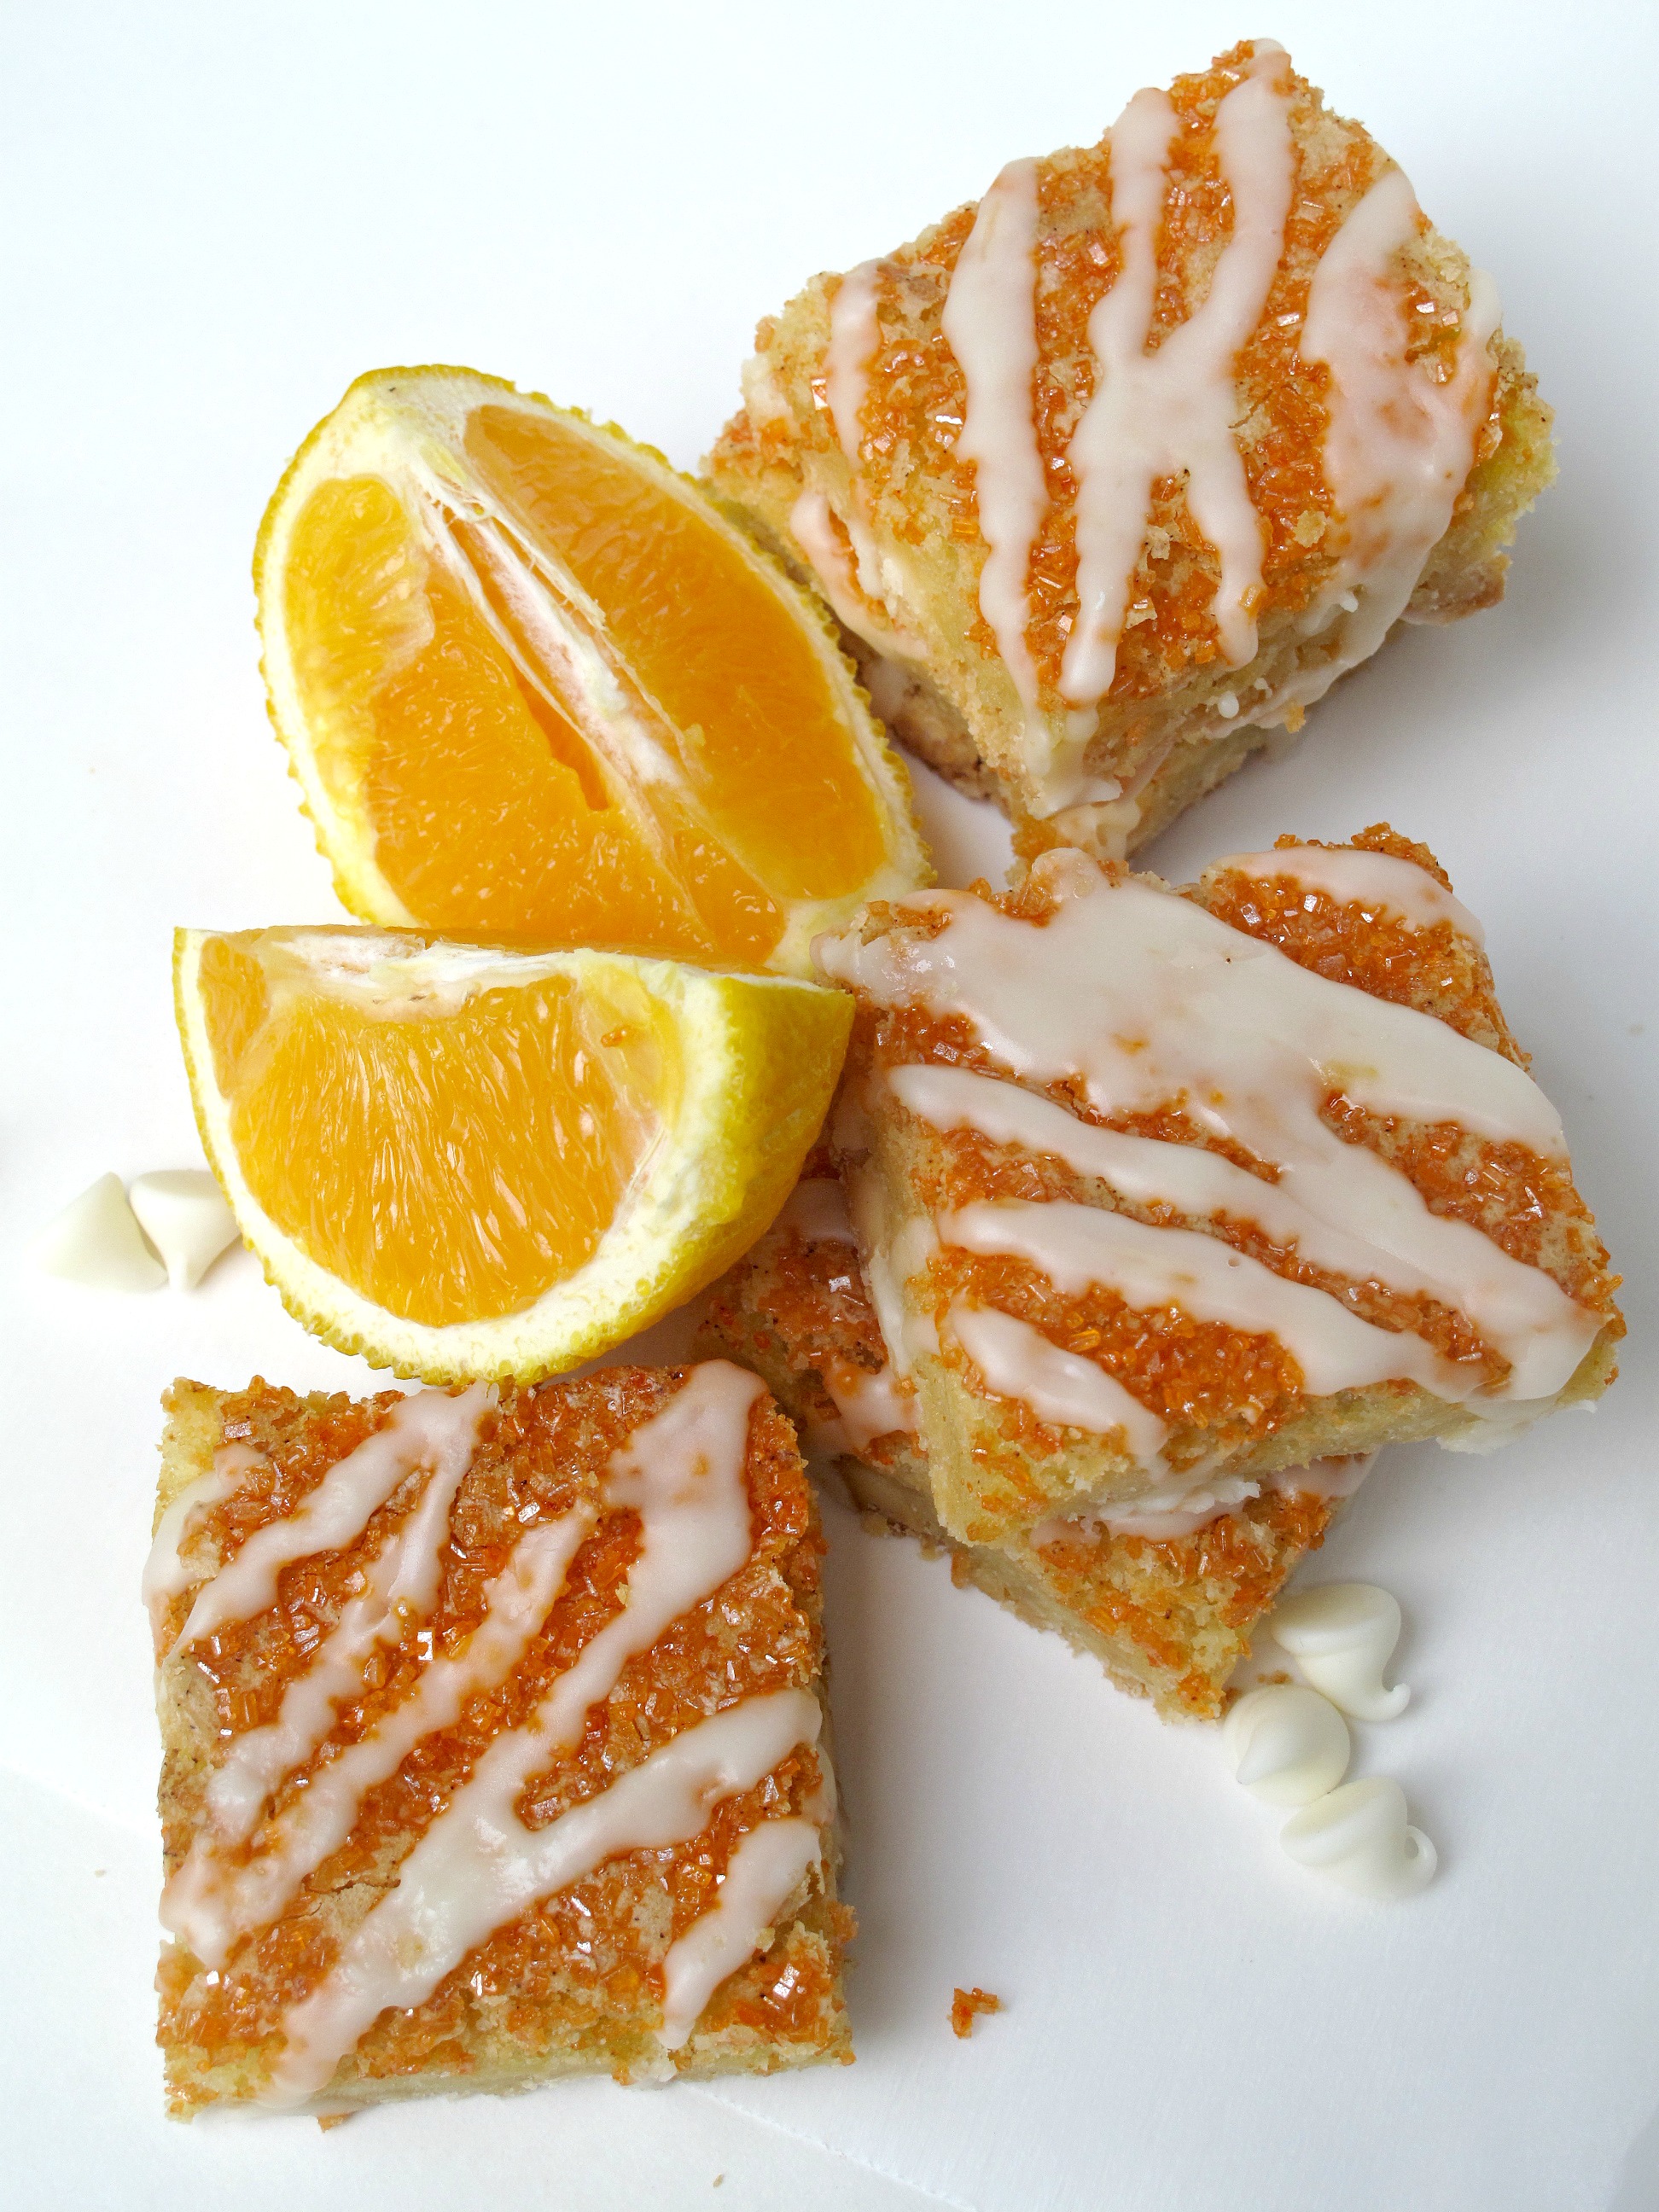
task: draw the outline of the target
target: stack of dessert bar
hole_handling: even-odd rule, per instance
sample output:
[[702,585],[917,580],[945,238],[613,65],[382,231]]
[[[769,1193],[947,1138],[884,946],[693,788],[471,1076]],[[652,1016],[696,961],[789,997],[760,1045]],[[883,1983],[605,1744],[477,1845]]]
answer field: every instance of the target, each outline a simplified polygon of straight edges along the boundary
[[1572,1182],[1559,1119],[1528,1073],[1497,1002],[1478,927],[1428,854],[1379,825],[1344,847],[1294,845],[1222,860],[1183,890],[1066,850],[1041,855],[1014,892],[926,893],[878,908],[818,953],[860,1008],[832,1145],[768,1237],[717,1286],[703,1340],[761,1372],[817,1448],[838,1453],[857,1501],[951,1550],[966,1576],[1037,1624],[1059,1628],[1168,1713],[1216,1716],[1250,1629],[1382,1444],[1419,1437],[1484,1450],[1555,1407],[1600,1395],[1621,1331],[1605,1252]]
[[[1427,853],[1388,834],[1221,863],[1182,896],[1116,866],[1260,748],[1299,729],[1305,710],[1403,619],[1443,622],[1497,600],[1516,520],[1553,475],[1548,416],[1486,276],[1424,218],[1406,178],[1359,125],[1332,114],[1272,41],[1255,40],[1130,106],[1097,147],[1010,163],[983,198],[884,258],[816,280],[758,332],[742,407],[708,459],[710,478],[830,600],[880,711],[915,753],[1009,815],[1027,874],[1012,894],[924,896],[878,910],[819,958],[862,1008],[834,1140],[773,1232],[719,1286],[703,1340],[753,1364],[842,1468],[859,1503],[953,1553],[957,1573],[1087,1649],[1168,1714],[1215,1715],[1255,1621],[1386,1441],[1433,1434],[1472,1449],[1607,1382],[1619,1322],[1601,1249],[1494,998],[1478,930]],[[1349,1070],[1382,1020],[1407,1067],[1457,1054],[1437,1091],[1365,1090]]]

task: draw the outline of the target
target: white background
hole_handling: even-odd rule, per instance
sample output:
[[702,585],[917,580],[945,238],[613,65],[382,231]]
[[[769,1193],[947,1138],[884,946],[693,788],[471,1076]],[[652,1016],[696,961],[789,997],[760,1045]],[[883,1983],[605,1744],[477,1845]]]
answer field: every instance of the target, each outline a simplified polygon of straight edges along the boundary
[[[1263,21],[1205,4],[571,6],[12,4],[0,26],[0,206],[3,1017],[0,1046],[0,1358],[4,1358],[0,1911],[0,2191],[13,2206],[464,2208],[501,2197],[533,2207],[1140,2212],[1644,2212],[1659,2203],[1659,1790],[1653,1601],[1656,489],[1651,7],[1279,4]],[[247,571],[258,517],[291,449],[360,370],[392,362],[464,362],[593,409],[692,464],[731,407],[753,324],[811,273],[897,244],[1020,154],[1096,137],[1131,92],[1267,31],[1403,161],[1432,216],[1491,270],[1559,418],[1562,480],[1524,531],[1508,603],[1455,630],[1411,632],[1316,711],[1300,751],[1242,775],[1150,855],[1171,874],[1285,830],[1340,836],[1382,816],[1435,847],[1487,926],[1501,992],[1571,1133],[1583,1186],[1628,1276],[1626,1376],[1594,1421],[1565,1419],[1486,1462],[1405,1451],[1384,1465],[1316,1567],[1380,1579],[1406,1604],[1409,1715],[1363,1738],[1361,1771],[1397,1772],[1443,1854],[1438,1883],[1409,1907],[1366,1909],[1290,1867],[1204,1731],[1169,1731],[1069,1653],[833,1513],[830,1622],[856,1901],[855,2068],[713,2090],[623,2093],[607,2082],[382,2112],[323,2136],[310,2122],[163,2124],[149,1992],[157,1868],[148,1649],[135,1588],[149,1527],[160,1390],[172,1375],[368,1386],[368,1372],[307,1340],[239,1254],[193,1298],[100,1297],[33,1273],[23,1242],[94,1176],[198,1158],[169,1011],[170,927],[328,919],[337,911],[262,711]],[[945,2024],[952,1984],[981,1982],[1009,2006],[963,2045]]]

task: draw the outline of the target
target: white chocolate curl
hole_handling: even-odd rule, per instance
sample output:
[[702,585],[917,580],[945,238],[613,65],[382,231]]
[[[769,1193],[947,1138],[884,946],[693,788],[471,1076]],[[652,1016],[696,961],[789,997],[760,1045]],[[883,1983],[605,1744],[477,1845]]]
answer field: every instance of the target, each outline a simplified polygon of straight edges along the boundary
[[1294,1657],[1306,1680],[1348,1716],[1375,1722],[1395,1717],[1406,1708],[1411,1694],[1407,1685],[1384,1688],[1382,1674],[1400,1638],[1402,1616],[1396,1599],[1378,1587],[1360,1583],[1333,1583],[1306,1591],[1280,1605],[1268,1626],[1276,1642]]
[[148,1246],[118,1176],[107,1172],[88,1188],[51,1222],[35,1242],[34,1258],[46,1273],[91,1287],[131,1292],[157,1289],[166,1279],[166,1271]]
[[1360,1895],[1379,1899],[1404,1898],[1423,1889],[1432,1878],[1438,1863],[1435,1846],[1420,1831],[1408,1824],[1405,1796],[1397,1782],[1383,1777],[1347,1783],[1290,1816],[1280,1833],[1281,1846],[1296,1863],[1322,1873]]
[[194,1290],[214,1263],[239,1237],[236,1221],[214,1176],[204,1170],[161,1170],[140,1176],[130,1187],[128,1196],[135,1217],[167,1267],[170,1285],[174,1289]]
[[1334,1705],[1313,1690],[1286,1685],[1268,1685],[1249,1691],[1234,1704],[1224,1723],[1224,1744],[1239,1784],[1264,1802],[1277,1806],[1306,1806],[1334,1789],[1347,1769],[1352,1749],[1346,1723]]

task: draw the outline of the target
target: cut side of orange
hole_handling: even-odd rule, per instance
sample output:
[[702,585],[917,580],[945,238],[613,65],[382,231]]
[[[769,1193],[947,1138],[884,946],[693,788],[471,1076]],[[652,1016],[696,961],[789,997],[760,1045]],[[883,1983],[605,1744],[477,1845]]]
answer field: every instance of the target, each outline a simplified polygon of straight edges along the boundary
[[898,895],[929,877],[903,770],[889,750],[821,610],[689,479],[618,432],[471,371],[426,368],[378,372],[361,379],[301,448],[270,503],[256,550],[255,580],[270,705],[347,908],[371,921],[552,945],[605,944],[806,975],[811,936],[845,920],[866,898]]
[[830,1103],[851,1021],[847,995],[786,977],[728,974],[641,956],[583,951],[538,952],[369,928],[178,933],[174,968],[179,1022],[204,1144],[243,1233],[297,1319],[340,1347],[429,1381],[550,1375],[609,1348],[711,1281],[762,1233],[787,1198]]

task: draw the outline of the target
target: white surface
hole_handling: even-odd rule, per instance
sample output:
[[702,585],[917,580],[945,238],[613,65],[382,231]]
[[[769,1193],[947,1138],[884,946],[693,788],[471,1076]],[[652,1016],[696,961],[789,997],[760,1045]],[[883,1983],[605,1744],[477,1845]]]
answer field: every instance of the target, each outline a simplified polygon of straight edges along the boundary
[[[0,1522],[7,1563],[2,2119],[9,2205],[459,2207],[495,2194],[568,2208],[674,2206],[1273,2212],[1647,2212],[1659,2202],[1657,1643],[1652,1634],[1655,500],[1650,147],[1655,16],[1629,5],[1344,8],[1289,0],[1261,23],[1213,5],[791,9],[18,5],[3,24],[4,622],[6,1048],[0,1055],[0,1325],[10,1421]],[[1628,1279],[1626,1376],[1595,1421],[1563,1419],[1486,1461],[1401,1452],[1358,1496],[1318,1571],[1380,1582],[1403,1600],[1411,1711],[1387,1730],[1360,1729],[1355,1771],[1395,1773],[1443,1853],[1436,1886],[1410,1905],[1368,1909],[1290,1866],[1209,1736],[1165,1730],[1082,1662],[832,1511],[830,1632],[861,1936],[853,1984],[857,2066],[714,2092],[590,2088],[387,2111],[322,2136],[308,2123],[166,2127],[148,1996],[156,1873],[149,1660],[138,1600],[161,1386],[173,1374],[367,1385],[368,1374],[306,1339],[238,1254],[192,1296],[106,1297],[27,1272],[20,1248],[94,1174],[198,1164],[168,1002],[170,926],[330,920],[337,911],[263,715],[246,580],[254,526],[287,454],[359,369],[393,361],[461,360],[597,409],[692,462],[728,410],[752,323],[810,273],[897,242],[1021,153],[1095,136],[1129,94],[1251,29],[1268,30],[1404,161],[1426,207],[1492,270],[1559,416],[1563,477],[1525,531],[1507,605],[1453,630],[1413,632],[1315,713],[1301,750],[1239,777],[1151,856],[1177,875],[1221,853],[1390,819],[1436,848],[1487,929],[1500,985]],[[980,1982],[1009,2005],[963,2045],[945,2025],[952,1984]],[[944,800],[962,872],[983,827]]]

